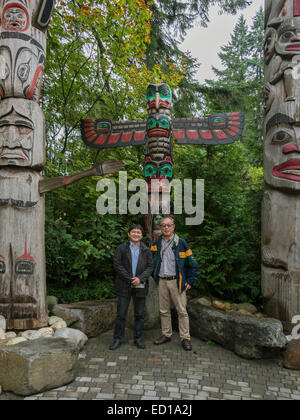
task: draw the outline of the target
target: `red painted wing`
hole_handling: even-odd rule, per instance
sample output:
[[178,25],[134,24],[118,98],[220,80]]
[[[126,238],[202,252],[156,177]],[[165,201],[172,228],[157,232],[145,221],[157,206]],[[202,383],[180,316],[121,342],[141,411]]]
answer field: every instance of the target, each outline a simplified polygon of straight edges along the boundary
[[83,141],[87,146],[98,149],[120,147],[144,145],[146,142],[146,121],[131,121],[113,122],[108,119],[99,119],[95,120],[89,119],[85,119],[81,121],[81,130]]
[[202,118],[197,118],[177,119],[173,120],[173,133],[177,144],[194,144],[199,145],[203,144],[208,145],[219,145],[232,143],[241,138],[244,126],[244,114],[240,112],[232,112],[234,113],[215,114]]

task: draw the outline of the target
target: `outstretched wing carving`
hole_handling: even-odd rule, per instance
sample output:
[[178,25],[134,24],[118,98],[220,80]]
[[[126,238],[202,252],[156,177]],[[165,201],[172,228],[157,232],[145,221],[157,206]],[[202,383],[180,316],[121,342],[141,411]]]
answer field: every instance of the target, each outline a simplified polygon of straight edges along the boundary
[[108,119],[99,119],[95,120],[89,119],[83,119],[81,122],[81,130],[83,141],[87,146],[98,149],[120,147],[144,145],[146,142],[146,121],[130,121],[114,122]]
[[177,144],[192,144],[199,145],[203,144],[208,145],[221,145],[235,142],[241,137],[244,126],[244,113],[238,112],[234,112],[232,113],[214,114],[210,116],[201,118],[195,118],[177,119],[173,120],[173,133]]

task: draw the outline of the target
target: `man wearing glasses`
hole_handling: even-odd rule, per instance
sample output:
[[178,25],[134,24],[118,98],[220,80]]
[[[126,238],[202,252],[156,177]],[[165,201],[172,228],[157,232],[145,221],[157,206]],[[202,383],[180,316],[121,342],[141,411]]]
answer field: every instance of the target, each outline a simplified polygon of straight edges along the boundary
[[115,321],[114,338],[113,344],[110,346],[110,350],[115,350],[120,347],[124,339],[125,325],[126,318],[131,298],[133,299],[134,313],[134,345],[140,349],[144,349],[145,346],[142,340],[142,335],[144,319],[145,301],[148,291],[149,286],[148,281],[153,269],[152,255],[149,248],[141,242],[143,235],[143,230],[142,226],[138,224],[133,224],[128,231],[128,237],[129,241],[120,245],[116,250],[114,258],[114,265],[116,276],[115,280],[116,292],[118,297],[117,316]]
[[157,240],[150,250],[153,252],[154,268],[153,276],[158,286],[159,300],[162,331],[162,336],[153,343],[157,345],[168,343],[171,339],[172,333],[171,310],[171,300],[173,301],[178,315],[180,339],[184,350],[188,351],[192,350],[189,327],[189,319],[186,307],[187,303],[186,293],[191,287],[194,282],[198,279],[200,272],[198,264],[191,250],[186,241],[174,233],[175,229],[174,219],[170,215],[161,220],[160,226],[162,234]]

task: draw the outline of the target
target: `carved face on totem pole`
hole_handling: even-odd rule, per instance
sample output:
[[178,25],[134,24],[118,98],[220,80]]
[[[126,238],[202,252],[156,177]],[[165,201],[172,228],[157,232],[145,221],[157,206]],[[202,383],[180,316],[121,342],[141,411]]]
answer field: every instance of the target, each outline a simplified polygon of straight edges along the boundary
[[[149,114],[146,125],[147,136],[148,138],[145,165],[145,178],[148,184],[148,191],[169,191],[168,183],[173,179],[173,170],[172,147],[171,141],[172,129],[172,122],[170,117],[170,113],[172,104],[172,94],[168,85],[164,83],[161,84],[150,84],[147,89],[146,97],[147,103],[147,109]],[[160,180],[160,185],[155,186],[153,183],[151,188],[151,180]]]
[[147,109],[149,114],[158,112],[165,113],[169,114],[172,106],[172,93],[170,88],[167,84],[164,83],[160,84],[150,84],[147,89],[146,95],[147,105]]
[[44,114],[38,105],[31,101],[20,99],[10,98],[0,103],[0,168],[6,166],[29,167],[36,169],[41,169],[45,163],[45,145],[44,122]]
[[46,36],[42,30],[46,30],[51,14],[53,6],[53,1],[41,1],[17,0],[13,1],[3,0],[0,4],[1,28],[0,67],[0,98],[19,97],[39,102],[41,88],[44,71],[46,52]]
[[277,39],[275,43],[275,49],[277,53],[282,56],[292,56],[296,54],[299,54],[300,50],[300,37],[299,18],[292,19],[288,19],[283,22],[280,26],[277,32]]
[[265,180],[267,184],[276,188],[285,189],[295,191],[300,191],[300,119],[298,115],[297,106],[293,103],[282,103],[266,122],[265,129],[266,134],[265,139],[264,164],[265,172]]

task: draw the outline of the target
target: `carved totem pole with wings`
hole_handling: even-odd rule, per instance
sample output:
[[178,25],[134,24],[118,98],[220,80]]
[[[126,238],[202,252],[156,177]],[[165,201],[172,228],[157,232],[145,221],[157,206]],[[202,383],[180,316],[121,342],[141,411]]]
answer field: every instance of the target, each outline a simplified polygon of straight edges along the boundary
[[23,330],[42,327],[48,324],[46,296],[45,247],[44,233],[45,213],[45,198],[44,193],[69,184],[84,177],[94,175],[102,175],[120,170],[124,165],[118,161],[107,161],[88,171],[71,176],[51,179],[43,179],[40,174],[45,164],[46,153],[45,142],[45,121],[44,114],[38,104],[39,100],[46,57],[46,33],[54,5],[54,0],[0,0],[0,174],[0,315],[5,316],[7,329]]
[[[146,145],[144,175],[147,182],[149,196],[153,191],[151,184],[151,180],[160,180],[160,193],[169,192],[169,182],[164,186],[164,180],[171,181],[173,177],[173,139],[177,145],[223,145],[234,142],[240,138],[244,124],[244,115],[239,112],[216,114],[202,118],[171,119],[172,93],[167,83],[150,84],[147,89],[146,97],[147,103],[148,119],[144,121],[129,121],[113,122],[107,119],[99,119],[95,120],[87,119],[81,121],[82,137],[87,146],[98,149],[120,147]],[[153,240],[159,232],[157,224],[162,216],[149,214],[146,222],[148,233],[148,238]]]

